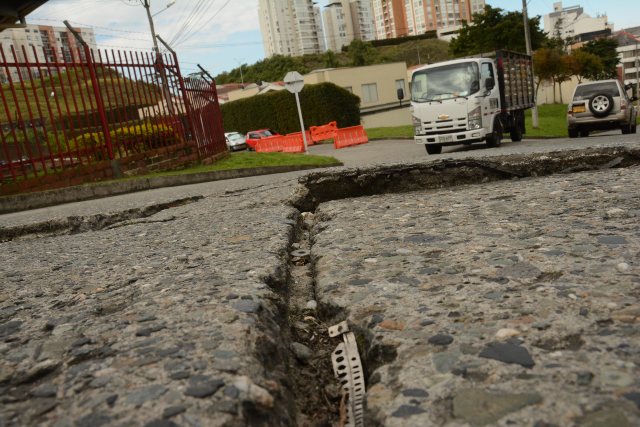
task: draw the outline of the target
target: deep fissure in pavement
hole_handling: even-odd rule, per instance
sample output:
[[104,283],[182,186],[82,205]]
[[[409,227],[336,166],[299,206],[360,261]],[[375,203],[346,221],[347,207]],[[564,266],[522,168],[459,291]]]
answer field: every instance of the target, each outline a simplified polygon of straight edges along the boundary
[[291,356],[289,368],[296,399],[296,422],[298,426],[326,426],[339,425],[345,409],[341,405],[342,397],[340,385],[334,376],[331,363],[331,354],[338,341],[329,337],[328,328],[335,319],[345,316],[342,309],[328,309],[318,306],[315,290],[315,275],[312,248],[314,217],[313,212],[304,212],[298,215],[292,241],[289,246],[287,277],[287,328],[288,342]]

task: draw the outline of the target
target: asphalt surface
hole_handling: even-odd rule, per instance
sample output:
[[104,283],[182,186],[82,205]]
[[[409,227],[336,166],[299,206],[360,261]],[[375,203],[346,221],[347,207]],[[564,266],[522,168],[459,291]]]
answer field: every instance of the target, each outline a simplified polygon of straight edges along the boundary
[[[445,147],[441,155],[428,155],[423,146],[415,144],[412,140],[382,140],[335,151],[332,144],[323,144],[310,147],[309,154],[332,156],[343,162],[345,168],[363,167],[382,164],[428,162],[445,158],[477,158],[522,153],[536,153],[622,144],[640,140],[638,135],[624,135],[614,132],[608,132],[586,138],[568,139],[526,139],[520,142],[504,141],[500,148],[488,148],[483,144],[468,146]],[[292,183],[299,177],[309,173],[308,170],[290,173],[243,178],[152,190],[88,201],[66,204],[39,209],[0,215],[0,227],[12,227],[73,216],[85,216],[114,211],[120,211],[160,203],[191,196],[207,196],[262,186],[280,185],[288,182]]]
[[[313,154],[332,154],[346,164],[332,173],[319,172],[313,183],[297,184],[308,171],[162,189],[0,216],[0,228],[42,224],[0,246],[0,426],[44,425],[63,426],[139,425],[150,426],[324,426],[338,423],[341,395],[328,364],[336,341],[329,341],[326,327],[346,319],[356,333],[365,369],[367,426],[631,426],[640,424],[640,287],[640,213],[637,164],[610,170],[625,161],[622,147],[634,148],[628,158],[638,158],[639,136],[605,135],[583,139],[526,141],[492,149],[461,147],[433,157],[410,141],[380,141],[337,151],[324,145],[311,148]],[[415,183],[415,162],[425,169],[434,165],[431,187],[414,192],[334,199],[303,209],[304,189],[332,186],[331,175],[343,178],[340,185],[365,192],[398,176]],[[571,164],[553,164],[563,174],[514,179],[513,167],[554,162],[551,151],[609,146],[607,163],[584,173],[586,154],[575,154]],[[542,153],[501,159],[506,167],[461,161],[447,177],[447,166],[437,159],[496,156],[512,153]],[[310,252],[306,258],[292,255],[295,249]],[[400,165],[367,168],[377,164]]]

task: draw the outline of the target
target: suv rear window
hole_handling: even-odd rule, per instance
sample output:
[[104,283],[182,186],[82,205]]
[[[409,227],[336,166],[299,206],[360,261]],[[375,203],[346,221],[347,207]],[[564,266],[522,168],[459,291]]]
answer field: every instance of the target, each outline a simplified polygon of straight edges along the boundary
[[617,84],[614,82],[606,82],[604,83],[599,83],[586,85],[577,87],[574,96],[573,100],[578,101],[588,99],[592,97],[593,95],[602,93],[607,94],[613,97],[620,96],[619,90]]

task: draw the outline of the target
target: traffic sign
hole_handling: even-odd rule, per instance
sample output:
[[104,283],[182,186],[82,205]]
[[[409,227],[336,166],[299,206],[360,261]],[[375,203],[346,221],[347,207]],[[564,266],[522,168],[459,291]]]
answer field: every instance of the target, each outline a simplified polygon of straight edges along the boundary
[[292,93],[299,93],[303,89],[304,85],[304,80],[301,74],[295,71],[292,71],[287,73],[284,79],[285,86],[288,91]]

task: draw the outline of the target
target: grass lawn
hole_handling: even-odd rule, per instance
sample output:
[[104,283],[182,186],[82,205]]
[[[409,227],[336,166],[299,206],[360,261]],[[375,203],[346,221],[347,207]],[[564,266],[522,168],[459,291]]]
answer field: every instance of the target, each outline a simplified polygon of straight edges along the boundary
[[567,108],[567,104],[547,104],[538,106],[539,126],[536,130],[532,126],[531,109],[527,110],[525,114],[526,130],[525,137],[567,137],[567,121],[566,116]]
[[184,169],[174,171],[160,172],[146,175],[131,177],[132,179],[138,178],[160,176],[171,176],[225,170],[253,168],[275,166],[288,166],[309,165],[321,167],[324,166],[331,166],[341,164],[338,160],[333,157],[290,153],[259,153],[242,151],[244,152],[233,153],[229,156],[211,165],[199,165]]
[[405,126],[389,127],[383,127],[366,129],[367,136],[371,139],[383,139],[387,138],[391,139],[400,138],[413,138],[413,128],[410,124]]

